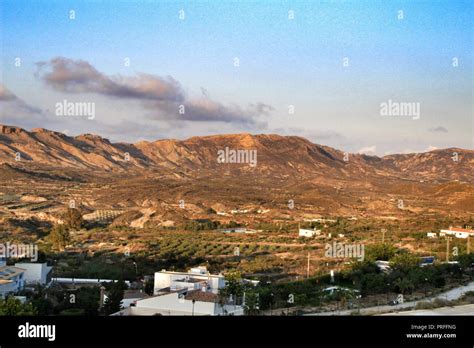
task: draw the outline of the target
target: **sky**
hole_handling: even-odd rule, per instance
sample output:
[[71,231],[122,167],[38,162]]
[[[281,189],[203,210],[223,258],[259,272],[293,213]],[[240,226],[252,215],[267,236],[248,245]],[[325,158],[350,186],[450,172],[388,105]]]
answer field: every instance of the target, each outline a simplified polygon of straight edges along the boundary
[[[115,141],[131,142],[172,138],[183,139],[193,136],[237,133],[297,135],[344,151],[383,155],[391,153],[419,152],[448,147],[474,148],[473,80],[474,2],[468,0],[358,1],[216,1],[0,0],[0,123],[19,126],[29,129],[39,127],[64,132],[68,134],[95,133]],[[58,103],[94,103],[94,116],[58,113]],[[384,105],[391,109],[388,114],[381,111]]]

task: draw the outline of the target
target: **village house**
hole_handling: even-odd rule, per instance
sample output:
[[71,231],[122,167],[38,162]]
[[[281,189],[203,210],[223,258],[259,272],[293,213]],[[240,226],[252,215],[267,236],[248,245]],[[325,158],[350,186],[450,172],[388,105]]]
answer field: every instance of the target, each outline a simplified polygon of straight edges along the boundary
[[53,266],[47,266],[47,263],[16,263],[14,266],[25,270],[24,276],[24,280],[26,285],[36,285],[34,284],[46,285],[51,282],[51,277]]
[[164,270],[155,273],[154,290],[154,296],[137,300],[129,307],[111,315],[116,316],[126,315],[131,316],[168,315],[243,315],[244,312],[243,305],[239,305],[219,295],[219,290],[224,288],[226,283],[223,274],[210,274],[205,267],[201,266],[192,268],[187,272],[173,272]]
[[2,263],[3,266],[0,266],[0,298],[4,298],[11,294],[15,294],[16,293],[24,288],[25,282],[24,275],[25,271],[24,269],[12,266],[7,266],[6,264]]
[[321,232],[321,230],[319,230],[313,229],[315,230],[303,229],[299,228],[299,237],[304,237],[311,238],[309,237],[319,236]]
[[208,290],[214,293],[217,293],[219,289],[225,287],[225,277],[221,274],[216,275],[210,274],[205,266],[193,267],[187,272],[176,272],[163,270],[155,273],[154,282],[154,295],[158,294],[169,287],[172,290],[186,289],[191,290],[196,289],[200,289],[205,285]]
[[455,228],[451,226],[450,225],[449,229],[444,229],[440,230],[439,236],[442,237],[447,235],[454,236],[457,238],[463,238],[474,237],[474,231],[473,229]]

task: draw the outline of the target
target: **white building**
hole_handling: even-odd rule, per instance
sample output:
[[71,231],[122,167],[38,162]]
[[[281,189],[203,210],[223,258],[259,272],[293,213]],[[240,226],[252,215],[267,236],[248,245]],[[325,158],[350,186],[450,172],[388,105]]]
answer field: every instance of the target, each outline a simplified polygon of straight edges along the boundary
[[191,290],[184,289],[177,291],[171,291],[148,298],[136,301],[134,305],[115,314],[116,315],[146,316],[151,315],[193,315],[200,316],[207,315],[211,316],[222,315],[243,315],[244,311],[243,306],[230,304],[222,304],[219,300],[219,295],[214,293],[203,290]]
[[313,230],[303,229],[299,228],[299,236],[302,237],[312,237],[316,235],[320,235],[321,231],[322,230]]
[[15,293],[19,291],[24,288],[25,283],[24,278],[24,274],[25,270],[24,269],[12,266],[5,266],[0,267],[0,297],[4,298],[5,297],[10,294]]
[[25,270],[24,276],[25,284],[30,285],[38,284],[43,285],[49,284],[51,281],[52,269],[53,267],[47,265],[47,263],[16,263],[14,266]]
[[154,296],[147,298],[137,300],[128,307],[112,315],[129,315],[133,316],[144,315],[243,315],[244,310],[242,305],[230,304],[228,300],[224,299],[219,296],[219,290],[225,287],[225,277],[221,274],[213,275],[208,272],[206,267],[201,266],[192,268],[187,272],[173,272],[164,270],[160,272],[155,272],[154,291]]
[[448,230],[444,229],[440,230],[440,237],[442,237],[448,235],[454,236],[457,238],[463,238],[474,237],[474,230],[471,229],[457,228],[450,226]]
[[192,290],[206,288],[206,290],[214,293],[218,293],[218,289],[225,287],[225,279],[222,274],[214,275],[209,273],[206,267],[202,266],[192,268],[187,272],[175,272],[163,270],[155,273],[154,282],[154,294],[156,295],[163,291],[167,291],[169,290],[174,291],[183,289]]
[[229,228],[215,230],[218,232],[229,233],[239,233],[254,234],[258,232],[257,230],[245,228],[246,227],[237,227],[233,228]]
[[430,238],[437,238],[437,233],[431,232],[427,232],[427,237]]
[[247,209],[234,209],[236,210],[231,210],[231,214],[245,214],[249,212],[249,210]]
[[329,222],[335,222],[337,221],[333,219],[319,218],[313,218],[311,219],[306,219],[303,221],[314,222],[318,222],[322,223]]
[[[143,299],[151,297],[142,291],[132,290],[124,290],[124,296],[121,302],[121,307],[124,309],[128,308],[131,306],[135,305],[136,302]],[[104,304],[107,299],[108,299],[108,295],[104,293],[103,300]]]

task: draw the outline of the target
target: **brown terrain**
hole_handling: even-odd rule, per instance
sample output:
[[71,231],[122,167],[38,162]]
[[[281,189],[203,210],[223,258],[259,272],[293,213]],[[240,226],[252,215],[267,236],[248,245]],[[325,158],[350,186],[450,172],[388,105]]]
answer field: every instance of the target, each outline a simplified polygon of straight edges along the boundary
[[[162,140],[132,144],[111,142],[97,135],[85,134],[73,137],[45,129],[26,130],[11,126],[0,126],[0,219],[26,219],[33,216],[37,219],[53,222],[58,218],[56,212],[67,207],[71,200],[92,218],[104,215],[114,218],[120,215],[134,227],[142,227],[148,223],[166,226],[186,219],[208,217],[209,208],[215,209],[221,219],[236,220],[233,215],[239,215],[240,220],[253,221],[273,221],[297,218],[310,218],[322,216],[371,217],[392,218],[417,215],[448,214],[455,216],[470,216],[474,211],[474,150],[453,148],[420,153],[380,157],[350,154],[345,159],[344,152],[294,136],[237,134],[196,137],[185,140]],[[217,163],[217,153],[226,147],[237,150],[256,150],[258,163],[254,168],[246,163]],[[289,201],[294,201],[294,208],[289,207]]]

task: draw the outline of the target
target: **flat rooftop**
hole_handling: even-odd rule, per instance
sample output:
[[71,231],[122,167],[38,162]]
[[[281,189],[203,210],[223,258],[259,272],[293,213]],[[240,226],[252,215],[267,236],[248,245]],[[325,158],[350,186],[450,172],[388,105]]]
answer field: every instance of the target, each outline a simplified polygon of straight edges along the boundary
[[12,278],[25,272],[25,269],[19,268],[20,267],[8,266],[2,266],[4,267],[0,267],[0,279],[7,280],[11,279]]
[[173,281],[178,282],[195,283],[199,283],[205,281],[204,279],[188,278],[184,278],[182,279],[175,280]]
[[212,274],[208,273],[204,274],[189,272],[182,272],[170,271],[162,270],[164,271],[155,272],[155,274],[170,274],[186,276],[199,277],[205,277],[220,278],[224,278],[224,275],[220,274]]

